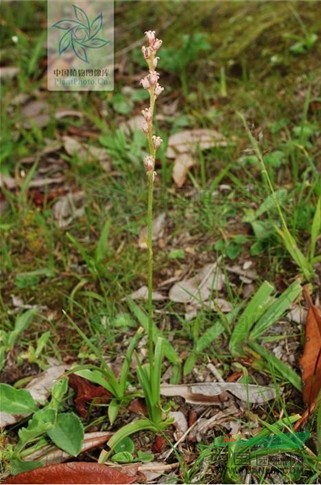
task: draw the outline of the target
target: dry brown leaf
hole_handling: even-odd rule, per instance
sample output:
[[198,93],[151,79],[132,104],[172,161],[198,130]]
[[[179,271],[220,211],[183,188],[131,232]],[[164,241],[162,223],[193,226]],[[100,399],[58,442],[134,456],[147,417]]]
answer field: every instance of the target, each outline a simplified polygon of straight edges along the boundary
[[213,291],[219,291],[223,288],[224,282],[224,275],[216,263],[211,263],[203,267],[193,278],[176,283],[170,290],[169,294],[169,298],[171,301],[183,303],[198,302],[207,301]]
[[186,180],[189,169],[197,163],[196,161],[197,149],[203,150],[217,146],[226,146],[227,144],[226,138],[218,132],[214,130],[202,129],[198,129],[194,130],[184,130],[169,137],[166,155],[169,158],[175,159],[173,170],[173,178],[175,183],[179,188],[183,186]]
[[245,402],[260,404],[273,399],[276,397],[276,391],[271,387],[248,384],[223,382],[214,382],[212,383],[200,383],[184,385],[185,384],[179,385],[161,384],[161,394],[168,397],[179,396],[183,397],[186,402],[194,404],[215,405],[227,400],[230,394]]
[[321,390],[321,311],[312,301],[306,286],[304,288],[304,295],[308,308],[305,335],[305,344],[303,354],[300,360],[300,362],[302,373],[302,378],[304,386],[303,391],[303,398],[307,408],[305,412],[295,426],[296,429],[306,421],[315,408],[318,397]]
[[[148,298],[148,290],[147,286],[142,286],[142,287],[135,291],[130,295],[130,298],[134,300],[140,299],[143,300],[147,300]],[[155,301],[161,301],[166,299],[166,297],[159,292],[153,290],[152,295],[152,300]]]
[[124,484],[136,482],[136,477],[128,475],[114,468],[102,464],[87,462],[72,462],[64,464],[51,465],[25,472],[8,478],[4,483],[21,484],[107,484]]
[[74,110],[60,109],[59,110],[58,109],[54,115],[54,118],[58,120],[67,117],[72,117],[83,118],[84,114],[82,112]]
[[202,150],[214,147],[223,147],[227,146],[227,141],[224,136],[215,130],[203,129],[196,129],[194,130],[185,130],[170,136],[168,142],[168,146],[166,154],[167,158],[175,158],[180,153],[196,153],[198,148]]
[[75,374],[68,375],[69,385],[75,392],[74,402],[77,413],[83,418],[88,418],[88,409],[94,399],[94,402],[105,403],[109,401],[114,396],[101,386],[93,384],[86,379],[79,376]]
[[107,172],[111,170],[111,162],[106,150],[106,149],[86,144],[80,142],[74,138],[68,136],[64,136],[63,141],[64,147],[69,156],[77,155],[79,158],[87,160],[88,162],[93,161],[99,161],[103,169]]
[[180,189],[186,181],[189,170],[192,167],[197,163],[194,155],[187,153],[183,153],[178,155],[175,159],[172,176],[175,183]]
[[44,404],[47,400],[50,395],[51,390],[55,380],[59,379],[70,366],[64,364],[60,365],[55,365],[49,368],[44,372],[31,380],[25,389],[29,391],[33,398],[37,403]]
[[[51,389],[53,385],[55,380],[62,376],[65,371],[70,367],[66,365],[53,365],[44,372],[31,380],[25,389],[29,391],[33,398],[37,403],[44,404],[47,400],[50,395]],[[0,411],[0,427],[5,427],[16,423],[20,421],[22,417],[24,417],[27,415],[11,415]]]
[[83,205],[85,194],[83,191],[80,191],[75,193],[70,193],[66,195],[59,198],[56,202],[53,207],[53,215],[57,222],[58,227],[63,228],[68,226],[74,219],[82,216],[85,210]]
[[[26,461],[41,461],[44,466],[54,464],[61,463],[73,457],[72,456],[58,448],[52,445],[47,445],[42,448],[38,450],[27,456]],[[80,454],[92,449],[94,449],[103,445],[112,437],[113,433],[111,432],[94,432],[90,433],[85,433],[84,438]]]
[[[166,220],[166,215],[165,213],[161,213],[153,220],[152,229],[152,240],[154,241],[162,237],[164,233],[164,231]],[[146,249],[147,247],[147,227],[143,227],[140,232],[138,243],[138,246],[142,249]]]
[[18,67],[8,66],[1,66],[0,69],[0,80],[5,82],[5,81],[13,79],[15,77],[16,77],[20,70]]

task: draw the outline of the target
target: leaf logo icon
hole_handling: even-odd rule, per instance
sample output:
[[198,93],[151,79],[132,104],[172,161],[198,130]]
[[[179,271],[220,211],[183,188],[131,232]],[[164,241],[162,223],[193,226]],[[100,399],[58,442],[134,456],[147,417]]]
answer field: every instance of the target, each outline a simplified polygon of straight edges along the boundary
[[60,40],[58,50],[60,55],[69,49],[71,49],[78,58],[87,63],[89,63],[87,49],[97,49],[112,42],[98,37],[97,36],[103,25],[103,14],[101,13],[95,18],[91,22],[86,13],[83,9],[73,4],[75,19],[63,19],[52,25],[52,27],[65,31]]

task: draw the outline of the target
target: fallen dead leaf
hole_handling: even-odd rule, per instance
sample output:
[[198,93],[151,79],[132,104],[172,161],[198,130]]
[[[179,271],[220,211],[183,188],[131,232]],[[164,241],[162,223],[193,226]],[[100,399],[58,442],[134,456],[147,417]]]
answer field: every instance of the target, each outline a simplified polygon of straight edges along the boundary
[[197,149],[206,149],[214,147],[223,147],[227,146],[227,141],[224,136],[215,130],[203,129],[196,129],[194,130],[185,130],[170,136],[168,142],[168,146],[166,154],[167,158],[175,158],[180,153],[196,153]]
[[58,120],[67,117],[72,117],[83,118],[84,114],[82,112],[74,110],[58,109],[54,115],[54,118]]
[[194,130],[184,130],[169,137],[166,155],[168,158],[175,159],[173,170],[173,178],[175,183],[179,188],[183,186],[186,180],[189,169],[197,163],[196,157],[198,148],[202,150],[211,148],[216,146],[226,146],[227,144],[226,138],[218,132],[214,130],[202,129],[198,129]]
[[87,462],[70,462],[70,463],[51,465],[22,473],[8,478],[4,483],[21,484],[108,484],[128,484],[136,481],[136,477],[128,475],[112,467],[102,464]]
[[6,81],[11,80],[15,77],[16,77],[20,70],[18,67],[8,66],[1,66],[0,69],[0,80],[5,82]]
[[216,382],[214,383],[203,383],[175,385],[165,384],[161,384],[161,394],[168,397],[179,396],[183,397],[186,402],[194,404],[214,405],[219,404],[228,399],[230,394],[245,402],[259,404],[273,399],[277,396],[275,390],[271,387],[249,384],[222,382]]
[[172,176],[174,181],[178,188],[180,188],[185,184],[189,170],[197,164],[195,156],[189,153],[183,153],[178,155],[175,159]]
[[171,301],[183,303],[189,303],[193,301],[200,302],[204,302],[208,300],[212,292],[222,290],[224,283],[224,275],[216,263],[212,263],[205,266],[192,278],[177,283],[169,290],[169,298]]
[[93,400],[100,403],[109,401],[113,396],[106,389],[101,386],[97,386],[93,384],[87,380],[75,374],[70,374],[68,377],[70,387],[75,391],[75,399],[74,397],[75,408],[78,414],[83,418],[87,418],[88,414],[88,408]]
[[303,354],[300,360],[301,370],[302,368],[303,392],[303,398],[307,408],[299,421],[295,425],[295,429],[298,429],[309,417],[315,408],[317,400],[321,390],[321,310],[315,305],[314,305],[308,292],[307,285],[304,288],[304,295],[308,308],[305,335],[305,342]]
[[55,203],[53,207],[53,214],[59,228],[63,228],[68,226],[74,219],[80,217],[84,215],[85,210],[82,204],[84,200],[85,194],[83,191],[73,193],[69,193],[66,195],[59,198]]
[[[26,457],[25,461],[42,461],[43,466],[61,463],[67,460],[72,458],[72,456],[58,448],[52,445],[47,445],[42,448],[34,452]],[[94,432],[90,433],[85,433],[82,446],[80,454],[89,450],[94,449],[103,445],[112,437],[113,433],[111,432]]]
[[[50,395],[51,390],[54,383],[57,379],[63,375],[66,370],[70,367],[66,365],[54,365],[49,368],[43,373],[36,377],[31,380],[25,389],[29,391],[35,401],[40,404],[44,404],[47,400]],[[11,415],[0,411],[0,427],[5,427],[16,423],[20,421],[22,417],[26,417],[26,415]]]
[[[131,299],[135,300],[139,299],[147,301],[148,297],[148,290],[147,286],[142,286],[142,287],[132,293],[130,296]],[[157,291],[153,291],[152,294],[152,300],[155,301],[161,301],[166,299],[166,297],[159,292]]]
[[183,412],[181,411],[174,411],[169,413],[169,416],[174,419],[173,424],[173,425],[176,429],[175,438],[177,440],[181,440],[188,428],[188,424],[185,416]]
[[92,161],[99,161],[104,171],[109,172],[111,169],[111,161],[108,155],[106,150],[103,148],[97,147],[80,142],[74,138],[68,136],[64,136],[63,141],[64,147],[66,151],[70,156],[77,155],[79,158],[84,159],[89,162]]
[[[152,240],[154,241],[162,237],[164,233],[164,231],[166,220],[166,215],[165,213],[161,213],[153,220],[152,229]],[[143,227],[140,233],[138,242],[138,246],[142,249],[146,249],[147,247],[147,227]]]

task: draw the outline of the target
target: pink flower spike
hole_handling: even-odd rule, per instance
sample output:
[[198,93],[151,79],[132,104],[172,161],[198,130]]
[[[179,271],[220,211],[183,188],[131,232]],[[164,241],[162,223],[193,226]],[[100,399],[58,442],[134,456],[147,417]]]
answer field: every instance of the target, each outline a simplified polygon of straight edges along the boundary
[[145,34],[149,43],[150,46],[152,46],[155,40],[155,31],[148,30],[150,31],[146,31]]
[[159,136],[157,136],[153,135],[152,139],[154,147],[157,150],[158,149],[163,141]]
[[161,94],[164,89],[165,88],[161,87],[157,82],[155,89],[155,95],[158,96]]
[[140,82],[142,85],[144,89],[149,89],[151,85],[149,80],[149,76],[147,76],[143,78]]
[[155,39],[155,40],[151,46],[152,48],[155,52],[160,48],[162,44],[162,40],[158,39]]
[[147,123],[148,123],[152,120],[152,116],[150,108],[146,108],[141,112],[143,116]]
[[153,171],[154,169],[154,160],[152,156],[150,155],[149,155],[144,158],[144,163],[146,171],[147,172]]

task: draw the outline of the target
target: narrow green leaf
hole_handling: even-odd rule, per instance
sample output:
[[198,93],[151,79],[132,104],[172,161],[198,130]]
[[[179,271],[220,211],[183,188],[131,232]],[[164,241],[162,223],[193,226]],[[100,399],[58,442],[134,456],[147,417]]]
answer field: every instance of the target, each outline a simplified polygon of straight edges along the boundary
[[155,432],[159,430],[150,420],[146,419],[140,419],[130,423],[124,426],[117,431],[107,443],[108,446],[113,450],[122,440],[131,435],[137,432],[142,431],[149,430]]
[[184,364],[183,371],[184,376],[188,375],[194,368],[197,360],[196,355],[193,353],[187,357],[187,358]]
[[76,414],[72,413],[62,413],[57,415],[56,423],[53,428],[47,432],[48,436],[54,443],[57,447],[68,453],[73,456],[77,456],[81,450],[84,437],[84,431],[83,426],[79,418]]
[[117,397],[122,398],[118,394],[118,389],[119,385],[114,376],[106,375],[105,369],[100,371],[99,369],[94,370],[86,369],[78,370],[73,373],[88,380],[92,382],[100,385]]
[[54,425],[56,415],[54,409],[45,408],[39,410],[34,413],[32,417],[28,422],[27,426],[20,429],[18,433],[19,439],[15,451],[19,452],[27,445],[36,439],[47,433]]
[[100,263],[105,259],[108,254],[109,250],[109,243],[108,238],[111,225],[111,221],[110,219],[105,222],[105,223],[102,229],[101,233],[95,252],[95,260],[96,264]]
[[254,342],[250,342],[250,348],[254,350],[258,354],[266,361],[266,368],[272,368],[275,372],[275,370],[285,379],[291,383],[294,387],[300,391],[302,391],[302,382],[300,376],[289,366],[280,360],[260,345]]
[[310,280],[313,275],[313,269],[310,263],[298,247],[295,240],[287,228],[285,227],[282,229],[276,227],[277,232],[283,241],[286,249],[289,253],[296,264],[300,269],[307,280]]
[[299,281],[295,281],[273,302],[258,321],[250,333],[250,339],[253,340],[257,339],[261,335],[282,316],[296,298],[298,297],[302,290],[302,288]]
[[220,322],[216,322],[215,324],[205,331],[203,335],[197,340],[196,345],[196,352],[199,353],[203,352],[209,345],[223,333],[225,329],[221,323]]
[[21,389],[17,389],[7,384],[0,384],[0,397],[1,411],[12,415],[19,414],[17,415],[29,414],[38,410],[37,406],[29,391]]
[[235,327],[230,339],[229,348],[233,356],[243,355],[242,344],[246,341],[253,326],[260,316],[264,313],[271,302],[271,295],[275,288],[269,283],[265,281],[256,292],[240,317]]
[[317,240],[320,237],[321,233],[321,194],[318,200],[315,212],[312,224],[311,233],[310,254],[310,260],[312,261],[315,255],[315,252]]
[[[149,324],[148,318],[146,314],[129,298],[126,299],[127,303],[131,311],[145,331],[148,332]],[[181,364],[181,359],[172,345],[168,340],[165,340],[164,345],[164,355],[171,363],[176,364]],[[153,322],[153,329],[154,341],[156,344],[156,340],[160,333],[158,329]]]

